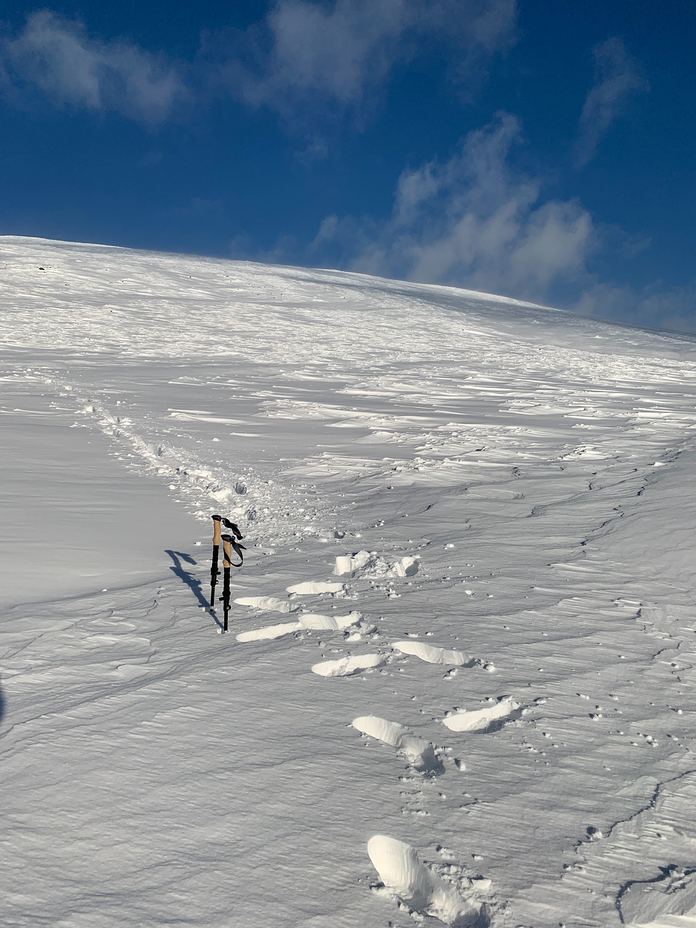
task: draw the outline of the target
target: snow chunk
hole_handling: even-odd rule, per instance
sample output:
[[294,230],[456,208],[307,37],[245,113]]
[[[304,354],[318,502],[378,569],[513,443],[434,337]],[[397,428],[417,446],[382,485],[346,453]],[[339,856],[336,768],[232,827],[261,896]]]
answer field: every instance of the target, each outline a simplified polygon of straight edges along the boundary
[[313,595],[325,593],[335,594],[346,590],[343,584],[335,582],[311,581],[306,581],[287,587],[287,592],[299,595]]
[[368,854],[375,869],[386,887],[409,908],[423,915],[433,916],[443,923],[458,928],[487,928],[490,924],[490,915],[488,906],[477,899],[474,891],[462,895],[451,885],[446,883],[421,862],[413,847],[389,836],[377,834],[370,838],[367,845]]
[[461,666],[470,663],[470,659],[463,653],[457,650],[450,650],[416,641],[397,641],[392,643],[392,647],[403,654],[414,656],[430,664]]
[[323,630],[342,630],[358,623],[362,618],[362,613],[356,611],[352,611],[346,615],[326,615],[315,613],[305,613],[300,616],[299,623],[304,629]]
[[521,705],[510,698],[503,698],[498,703],[479,710],[457,712],[443,719],[443,724],[452,731],[463,732],[486,731],[496,723],[511,718]]
[[301,629],[301,625],[298,621],[293,623],[284,623],[265,627],[240,633],[236,635],[236,640],[242,643],[261,640],[272,640],[292,633]]
[[320,662],[312,666],[312,672],[321,676],[328,677],[349,676],[364,670],[382,666],[386,661],[386,655],[374,653]]
[[279,599],[271,596],[259,596],[255,597],[244,597],[236,598],[234,602],[241,605],[249,606],[256,609],[267,611],[273,611],[283,613],[289,613],[297,610],[299,607],[288,601]]
[[398,753],[403,755],[414,769],[425,772],[441,773],[443,769],[442,763],[436,756],[432,743],[414,735],[403,725],[372,715],[359,717],[354,719],[352,725],[356,730],[396,749]]
[[385,577],[401,578],[414,575],[418,572],[420,559],[418,555],[410,556],[405,556],[395,561],[390,561],[374,552],[361,550],[350,555],[337,556],[334,570],[334,574],[339,576],[344,575],[359,576],[375,579]]

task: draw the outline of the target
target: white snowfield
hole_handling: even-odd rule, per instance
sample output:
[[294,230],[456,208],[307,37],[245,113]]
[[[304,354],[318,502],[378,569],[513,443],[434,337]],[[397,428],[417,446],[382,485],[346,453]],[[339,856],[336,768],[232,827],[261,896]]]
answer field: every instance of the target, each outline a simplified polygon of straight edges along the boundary
[[[0,750],[2,793],[0,925],[15,928],[133,928],[185,925],[207,928],[412,928],[413,924],[512,928],[696,927],[696,341],[622,328],[492,296],[329,271],[294,269],[8,237],[0,239],[0,566]],[[244,567],[235,572],[230,633],[222,637],[207,604],[211,513],[216,511],[240,523],[248,550]]]

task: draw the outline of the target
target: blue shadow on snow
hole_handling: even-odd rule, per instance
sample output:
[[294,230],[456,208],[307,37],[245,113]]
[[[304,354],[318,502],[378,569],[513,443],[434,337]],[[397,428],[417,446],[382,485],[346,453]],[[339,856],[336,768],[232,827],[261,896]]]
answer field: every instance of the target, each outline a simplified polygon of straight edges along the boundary
[[184,552],[174,551],[170,549],[165,549],[165,553],[170,557],[173,563],[170,565],[170,569],[194,594],[200,606],[204,608],[212,617],[220,629],[222,625],[218,619],[216,614],[211,610],[208,600],[203,592],[201,581],[188,571],[186,570],[184,565],[195,566],[197,563],[194,558]]

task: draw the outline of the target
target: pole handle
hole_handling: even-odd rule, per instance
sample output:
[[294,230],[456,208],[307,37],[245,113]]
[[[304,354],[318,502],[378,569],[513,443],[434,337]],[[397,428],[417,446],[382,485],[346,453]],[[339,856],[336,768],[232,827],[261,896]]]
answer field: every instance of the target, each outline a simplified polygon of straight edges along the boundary
[[223,525],[227,528],[238,541],[242,540],[243,536],[237,524],[232,522],[226,518],[223,518],[222,521]]
[[225,534],[221,536],[223,548],[223,568],[229,569],[232,565],[232,544],[233,540],[230,535]]
[[213,523],[213,545],[219,545],[221,540],[222,524],[222,517],[219,515],[212,515]]
[[[243,551],[246,550],[245,546],[238,541],[235,537],[227,534],[222,534],[223,552],[223,566],[238,568],[242,566],[244,558]],[[233,551],[239,559],[239,563],[232,562]]]

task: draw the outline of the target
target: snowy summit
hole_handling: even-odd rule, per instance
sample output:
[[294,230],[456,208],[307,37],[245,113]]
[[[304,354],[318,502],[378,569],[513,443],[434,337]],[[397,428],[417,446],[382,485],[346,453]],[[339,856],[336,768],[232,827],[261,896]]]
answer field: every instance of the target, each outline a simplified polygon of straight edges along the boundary
[[[0,237],[0,328],[2,448],[0,738],[3,810],[1,924],[13,928],[134,928],[185,925],[207,928],[442,928],[696,927],[696,341],[606,324],[494,295],[325,270],[306,270],[24,238]],[[244,567],[234,572],[230,634],[219,635],[219,616],[207,607],[212,512],[239,523],[247,549]]]

